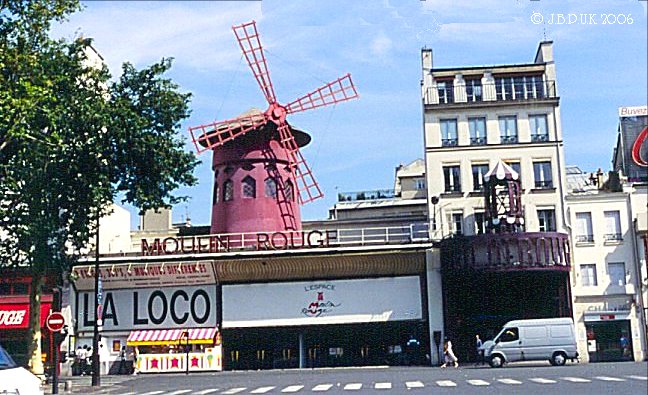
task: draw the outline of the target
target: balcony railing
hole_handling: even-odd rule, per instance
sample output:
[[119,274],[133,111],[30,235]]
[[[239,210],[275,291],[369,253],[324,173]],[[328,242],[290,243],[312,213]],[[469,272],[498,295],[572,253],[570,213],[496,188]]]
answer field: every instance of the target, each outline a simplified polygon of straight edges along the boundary
[[540,100],[553,98],[557,98],[556,86],[555,81],[549,81],[536,80],[521,82],[523,81],[492,82],[481,85],[481,90],[468,91],[463,85],[441,87],[433,86],[425,88],[423,92],[423,101],[425,105],[443,105],[459,103],[479,103],[497,101],[511,101]]
[[442,139],[442,146],[446,147],[449,146],[456,146],[458,145],[458,141],[455,137],[454,139]]
[[473,145],[486,145],[486,137],[471,137],[470,140],[470,144]]
[[610,233],[604,235],[604,240],[607,241],[622,241],[623,239],[622,234],[620,233]]
[[544,142],[549,141],[549,136],[546,134],[532,134],[531,137],[531,141],[534,142]]
[[373,190],[353,192],[346,192],[338,193],[338,202],[357,201],[373,200],[382,199],[393,199],[395,196],[395,191],[392,189],[383,189],[381,190]]
[[457,193],[461,192],[461,185],[446,185],[445,188],[444,192],[447,193]]
[[594,236],[592,235],[577,235],[576,238],[576,242],[579,243],[593,243],[594,241]]
[[518,142],[518,136],[516,135],[512,135],[508,136],[501,136],[501,143],[504,144],[513,144]]

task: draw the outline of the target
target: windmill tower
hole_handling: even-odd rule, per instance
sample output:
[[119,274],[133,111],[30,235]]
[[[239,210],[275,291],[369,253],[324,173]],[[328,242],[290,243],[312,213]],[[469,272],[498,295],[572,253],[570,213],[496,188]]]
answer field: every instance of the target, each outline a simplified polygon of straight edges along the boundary
[[208,150],[213,152],[212,167],[214,174],[211,227],[211,233],[238,233],[264,231],[301,231],[301,219],[298,204],[304,204],[324,196],[299,149],[310,142],[309,135],[290,126],[286,119],[287,115],[357,98],[358,95],[349,73],[285,105],[278,103],[256,27],[256,22],[252,21],[232,28],[247,62],[268,104],[268,108],[264,111],[253,109],[236,118],[188,128],[198,153]]

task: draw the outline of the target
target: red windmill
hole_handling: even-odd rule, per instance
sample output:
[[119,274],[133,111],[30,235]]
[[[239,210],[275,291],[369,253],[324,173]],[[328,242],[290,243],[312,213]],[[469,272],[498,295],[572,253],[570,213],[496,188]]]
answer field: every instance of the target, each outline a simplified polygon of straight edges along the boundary
[[[256,22],[252,22],[232,27],[241,49],[269,105],[265,112],[253,109],[236,118],[189,128],[193,140],[199,153],[209,149],[213,152],[214,185],[211,229],[212,233],[242,233],[247,232],[301,230],[301,220],[297,203],[303,204],[322,197],[322,193],[299,149],[310,142],[310,135],[289,126],[286,119],[287,115],[356,98],[358,95],[349,73],[285,105],[278,103],[256,27]],[[263,191],[257,192],[257,185],[263,185]]]

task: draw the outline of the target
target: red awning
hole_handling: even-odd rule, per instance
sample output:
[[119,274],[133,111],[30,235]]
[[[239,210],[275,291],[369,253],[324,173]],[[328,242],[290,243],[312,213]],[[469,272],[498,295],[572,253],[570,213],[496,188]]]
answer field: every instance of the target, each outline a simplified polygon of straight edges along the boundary
[[213,344],[217,331],[215,328],[199,328],[179,329],[140,330],[132,331],[127,340],[127,345],[132,346],[155,345],[187,344],[187,332],[189,339],[188,344]]

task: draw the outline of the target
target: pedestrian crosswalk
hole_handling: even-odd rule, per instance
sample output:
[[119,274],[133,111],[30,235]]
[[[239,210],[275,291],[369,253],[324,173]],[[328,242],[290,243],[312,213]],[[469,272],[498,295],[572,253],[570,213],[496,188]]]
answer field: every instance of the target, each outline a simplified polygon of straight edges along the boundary
[[[269,385],[246,387],[187,389],[177,389],[166,391],[161,390],[142,392],[125,392],[120,395],[201,395],[220,394],[224,395],[239,394],[303,393],[310,392],[314,393],[347,391],[361,393],[365,390],[383,390],[387,393],[391,390],[405,389],[424,394],[426,388],[439,387],[460,387],[521,386],[525,385],[550,386],[562,383],[569,383],[577,385],[593,384],[597,382],[620,383],[631,381],[647,381],[648,377],[639,375],[626,375],[621,377],[613,376],[575,377],[571,376],[559,377],[542,377],[520,378],[504,377],[489,379],[474,378],[434,380],[411,380],[400,382],[383,381],[368,383],[355,382],[343,383],[321,383],[309,385],[303,384],[279,385]],[[112,390],[110,394],[118,394]]]

